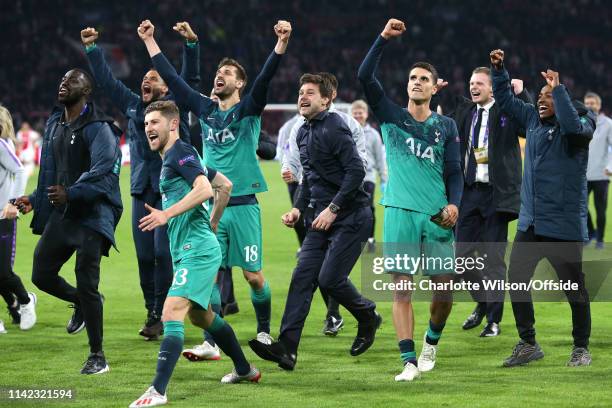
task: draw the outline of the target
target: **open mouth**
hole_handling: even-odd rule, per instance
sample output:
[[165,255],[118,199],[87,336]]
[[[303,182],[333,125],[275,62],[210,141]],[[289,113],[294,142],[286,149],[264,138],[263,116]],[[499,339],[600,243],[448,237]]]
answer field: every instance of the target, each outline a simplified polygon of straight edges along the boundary
[[157,138],[158,140],[158,134],[154,133],[151,133],[147,134],[147,136],[150,142],[152,142],[156,140]]
[[422,92],[422,89],[420,88],[413,88],[412,91],[415,92]]
[[68,95],[69,91],[66,87],[62,86],[59,89],[58,95],[60,96],[64,96]]
[[224,86],[225,84],[225,82],[221,79],[217,79],[215,82],[215,86],[216,88],[220,88]]
[[472,91],[471,94],[473,98],[477,98],[482,94],[478,91]]
[[309,102],[301,102],[299,105],[300,108],[307,108],[311,106],[311,103]]
[[543,104],[539,104],[538,107],[538,109],[539,113],[543,113],[547,111],[549,108],[548,106]]
[[150,95],[152,93],[152,89],[150,85],[146,84],[143,84],[142,89],[143,96],[144,95]]

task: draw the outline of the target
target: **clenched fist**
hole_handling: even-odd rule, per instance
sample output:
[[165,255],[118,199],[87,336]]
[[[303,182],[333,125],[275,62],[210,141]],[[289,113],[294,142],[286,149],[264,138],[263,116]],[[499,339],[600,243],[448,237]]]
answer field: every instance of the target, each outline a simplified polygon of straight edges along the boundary
[[98,38],[99,34],[94,28],[88,27],[84,29],[82,29],[80,34],[83,45],[86,46],[93,44]]
[[496,50],[491,51],[490,56],[491,65],[495,68],[497,69],[501,69],[503,65],[504,57],[504,51],[500,49],[496,49]]
[[195,33],[190,26],[191,25],[187,22],[177,22],[173,28],[176,31],[189,42],[194,42],[198,41],[198,37]]
[[274,27],[275,34],[277,35],[278,39],[284,42],[288,41],[291,34],[292,29],[291,25],[288,21],[282,20],[278,20],[277,24]]
[[143,20],[139,26],[137,31],[140,38],[144,41],[148,39],[153,37],[154,31],[154,25],[149,21],[151,20]]
[[389,19],[384,29],[380,35],[387,40],[392,37],[397,37],[401,35],[406,31],[406,27],[404,23],[400,20],[396,19]]

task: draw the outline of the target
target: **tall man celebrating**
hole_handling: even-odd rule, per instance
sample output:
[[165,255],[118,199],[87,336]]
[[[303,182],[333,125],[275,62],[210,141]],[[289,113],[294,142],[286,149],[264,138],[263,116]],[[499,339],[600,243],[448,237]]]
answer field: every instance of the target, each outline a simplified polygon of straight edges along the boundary
[[[574,283],[578,289],[565,291],[572,313],[574,347],[568,362],[569,366],[591,365],[591,356],[588,350],[591,327],[590,304],[582,268],[583,241],[587,240],[587,182],[586,175],[589,143],[595,130],[596,117],[580,103],[573,104],[564,85],[560,84],[558,72],[550,70],[541,73],[547,83],[539,93],[537,108],[514,97],[510,91],[508,74],[503,65],[504,53],[501,49],[490,52],[494,98],[502,109],[516,119],[527,130],[524,172],[521,190],[521,204],[517,230],[510,258],[508,281],[513,284],[529,283],[540,260],[547,257],[560,279]],[[523,365],[543,357],[544,353],[536,341],[534,309],[530,291],[510,290],[512,307],[520,340],[509,357],[502,363],[506,367]]]
[[299,112],[306,119],[296,138],[303,170],[302,187],[293,209],[282,217],[282,222],[291,228],[298,221],[302,212],[308,230],[300,251],[297,265],[293,272],[280,330],[279,341],[269,344],[254,339],[249,342],[250,347],[261,358],[276,362],[284,370],[293,370],[297,360],[297,352],[304,324],[309,312],[313,294],[317,286],[347,309],[358,320],[358,332],[349,353],[354,356],[362,354],[373,344],[376,331],[383,320],[375,311],[375,303],[361,296],[348,277],[361,252],[361,245],[367,240],[372,221],[371,211],[368,204],[368,195],[363,188],[364,166],[348,127],[340,115],[328,111],[333,91],[330,82],[320,75],[306,74],[301,77],[298,105]]
[[[104,57],[102,49],[95,44],[100,34],[93,28],[89,27],[81,31],[81,39],[84,46],[91,70],[98,85],[127,118],[128,122],[126,134],[130,148],[132,211],[132,230],[136,251],[141,286],[147,311],[147,320],[139,333],[148,340],[155,339],[163,332],[160,318],[164,301],[172,279],[172,268],[166,226],[147,232],[138,229],[138,220],[146,215],[145,204],[161,209],[161,196],[159,191],[160,157],[149,149],[144,131],[144,111],[148,104],[157,100],[170,100],[174,98],[169,92],[168,87],[156,70],[149,70],[142,79],[140,95],[130,90],[119,80],[114,77]],[[183,69],[181,75],[195,87],[199,81],[199,47],[198,38],[187,22],[178,22],[173,29],[186,39],[183,51]],[[181,121],[180,138],[189,142],[188,109],[181,109]]]
[[[69,334],[74,334],[86,327],[89,340],[90,354],[82,370],[81,374],[99,374],[109,370],[102,348],[103,330],[103,314],[102,299],[98,289],[100,277],[100,263],[102,255],[108,256],[110,246],[114,244],[114,232],[122,211],[119,183],[119,173],[121,162],[119,143],[120,130],[113,125],[113,119],[98,111],[93,103],[88,101],[92,88],[92,82],[84,71],[74,69],[67,72],[61,80],[58,93],[58,100],[63,107],[54,109],[47,122],[44,134],[37,188],[30,196],[21,196],[15,203],[23,214],[35,210],[31,225],[34,234],[42,234],[34,252],[32,281],[39,289],[67,302],[74,303],[75,311],[66,328]],[[76,289],[58,275],[60,270],[76,251]]]
[[220,98],[217,103],[193,89],[180,77],[162,53],[153,36],[154,26],[147,20],[141,23],[138,31],[152,59],[153,64],[176,97],[177,102],[186,105],[200,120],[204,142],[204,153],[207,165],[225,174],[234,185],[231,199],[217,229],[217,234],[223,255],[222,265],[229,267],[237,266],[242,268],[244,276],[251,288],[251,297],[257,320],[258,338],[268,343],[272,341],[270,335],[271,295],[269,286],[262,273],[262,232],[260,210],[255,194],[266,191],[267,187],[256,156],[261,125],[261,114],[267,102],[268,85],[273,77],[286,50],[291,32],[290,22],[280,21],[274,26],[277,43],[249,92],[242,96],[247,82],[246,72],[238,62],[226,57],[219,64],[214,83],[214,93]]
[[[407,110],[395,104],[386,95],[375,74],[384,49],[389,39],[403,34],[406,29],[402,20],[390,19],[370,50],[359,69],[358,76],[365,90],[367,100],[381,123],[381,128],[386,147],[386,156],[389,178],[382,203],[385,207],[385,214],[383,236],[385,256],[395,257],[398,251],[403,249],[412,257],[420,257],[423,252],[427,257],[444,259],[453,256],[453,236],[451,228],[457,220],[463,182],[459,159],[459,138],[455,123],[450,119],[431,111],[429,105],[432,96],[435,92],[438,77],[436,69],[429,63],[417,62],[410,69],[407,88],[409,100]],[[414,320],[410,290],[397,290],[394,295],[393,316],[401,358],[404,364],[403,372],[395,377],[395,381],[410,381],[419,376],[419,371],[429,371],[434,368],[438,343],[452,306],[452,291],[434,291],[431,307],[431,314],[421,354],[418,361],[418,368],[413,338]],[[437,283],[451,282],[453,271],[442,267],[422,271]],[[389,270],[393,274],[395,282],[411,281],[415,271],[398,270]],[[433,215],[437,215],[438,225],[430,220]]]

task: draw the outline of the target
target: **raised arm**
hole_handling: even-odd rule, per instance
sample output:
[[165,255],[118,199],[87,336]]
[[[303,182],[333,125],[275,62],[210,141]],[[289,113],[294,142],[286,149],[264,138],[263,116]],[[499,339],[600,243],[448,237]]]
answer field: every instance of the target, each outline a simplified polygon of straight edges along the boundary
[[491,72],[492,76],[494,97],[500,108],[508,114],[515,118],[523,128],[527,129],[530,122],[538,119],[538,114],[535,106],[526,103],[514,95],[511,89],[510,82],[510,78],[508,73],[503,66],[504,52],[498,49],[491,52],[490,57],[492,67]]
[[585,117],[581,118],[573,105],[570,97],[564,85],[560,84],[558,72],[549,69],[541,73],[547,83],[552,89],[552,95],[556,118],[560,126],[561,133],[577,142],[583,142],[587,145],[592,138],[595,128],[595,123],[596,119]]
[[358,70],[358,77],[364,89],[367,100],[371,107],[376,111],[379,105],[387,99],[383,87],[376,77],[376,73],[384,48],[387,44],[389,39],[401,35],[406,29],[405,25],[402,21],[395,19],[390,19],[382,32],[377,38]]
[[181,72],[180,75],[189,85],[192,89],[198,89],[199,84],[201,79],[200,74],[200,46],[197,35],[195,33],[188,22],[177,22],[173,28],[177,32],[184,38],[185,42],[183,48]]
[[185,80],[178,75],[175,69],[163,54],[154,38],[154,27],[149,20],[145,20],[140,25],[138,29],[138,34],[143,41],[152,60],[154,67],[162,77],[175,97],[177,103],[186,107],[196,115],[200,116],[207,113],[215,107],[214,102],[189,86]]
[[255,115],[259,116],[265,107],[267,100],[269,85],[278,68],[282,56],[286,51],[288,43],[292,30],[291,24],[287,21],[279,20],[274,27],[274,31],[277,37],[277,43],[273,51],[269,56],[259,74],[255,79],[249,94],[245,97],[246,103],[244,106],[242,116]]
[[115,78],[110,68],[105,60],[103,50],[96,45],[96,41],[99,37],[99,33],[94,28],[88,27],[81,31],[81,39],[84,46],[91,71],[97,84],[103,91],[124,114],[127,110],[129,105],[139,101],[140,96],[129,89],[119,80]]

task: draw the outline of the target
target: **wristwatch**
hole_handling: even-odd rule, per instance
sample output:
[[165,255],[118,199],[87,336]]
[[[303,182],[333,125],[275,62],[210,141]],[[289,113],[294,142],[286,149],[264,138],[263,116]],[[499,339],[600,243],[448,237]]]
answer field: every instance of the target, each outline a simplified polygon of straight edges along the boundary
[[328,207],[331,213],[336,214],[339,212],[340,208],[340,207],[333,203],[330,203]]

